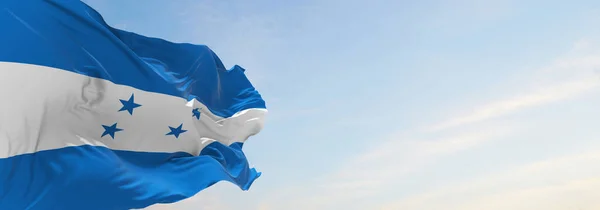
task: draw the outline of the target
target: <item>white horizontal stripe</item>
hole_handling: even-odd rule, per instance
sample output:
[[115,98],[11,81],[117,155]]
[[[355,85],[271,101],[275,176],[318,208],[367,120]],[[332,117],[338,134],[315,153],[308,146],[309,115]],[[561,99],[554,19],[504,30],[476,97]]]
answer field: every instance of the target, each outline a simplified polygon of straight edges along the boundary
[[[227,145],[236,142],[242,142],[262,129],[267,109],[250,109],[242,111],[229,118],[222,118],[213,114],[202,104],[196,100],[188,102],[181,98],[168,95],[143,91],[127,86],[117,85],[109,81],[48,67],[25,64],[0,62],[0,158],[70,146],[89,145],[103,146],[117,150],[156,152],[187,152],[197,156],[205,146],[215,140]],[[119,99],[128,100],[134,93],[134,102],[143,106],[134,109],[132,116],[126,111],[117,111],[123,107]],[[104,131],[103,125],[114,125],[125,130],[115,133],[114,140],[108,135],[101,137]],[[177,139],[172,135],[165,135],[171,131],[168,126],[176,127],[183,123],[184,132]],[[192,116],[193,108],[200,108],[202,114],[199,120]]]

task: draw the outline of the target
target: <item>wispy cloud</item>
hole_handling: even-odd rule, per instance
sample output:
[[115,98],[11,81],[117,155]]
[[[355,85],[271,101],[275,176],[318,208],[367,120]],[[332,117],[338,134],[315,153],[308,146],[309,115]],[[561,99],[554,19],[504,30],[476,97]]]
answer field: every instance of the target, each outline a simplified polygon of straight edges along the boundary
[[583,39],[575,42],[571,50],[570,49],[564,57],[559,57],[549,65],[536,69],[532,70],[534,75],[529,81],[528,87],[524,86],[526,89],[513,93],[511,97],[496,100],[483,105],[472,107],[470,111],[465,112],[461,115],[429,126],[425,128],[425,132],[433,132],[485,121],[531,108],[545,105],[550,103],[572,99],[594,89],[600,87],[600,53],[596,52],[590,52],[590,48],[595,45],[593,41]]
[[382,193],[397,183],[396,181],[408,178],[413,173],[433,163],[439,158],[467,149],[472,148],[489,141],[494,140],[511,133],[516,128],[509,126],[491,126],[475,131],[460,133],[451,136],[428,139],[420,139],[412,137],[408,137],[397,139],[392,139],[348,161],[348,163],[337,171],[312,183],[301,186],[292,187],[286,191],[278,191],[274,195],[270,195],[268,201],[264,206],[271,205],[273,209],[323,209],[334,208],[337,204],[358,199],[365,200]]
[[559,84],[551,85],[532,91],[531,93],[507,99],[496,101],[475,109],[466,115],[454,118],[432,126],[427,130],[436,131],[450,128],[491,119],[516,112],[525,109],[543,105],[554,102],[566,100],[577,96],[600,86],[600,82],[599,78],[591,77],[571,81],[567,81]]
[[[423,129],[394,134],[364,152],[349,160],[336,171],[325,177],[320,177],[313,183],[306,185],[312,187],[295,186],[288,189],[287,193],[280,191],[274,195],[277,199],[268,199],[264,205],[277,209],[325,209],[334,207],[338,203],[369,200],[374,199],[379,195],[393,194],[393,190],[399,180],[408,179],[417,172],[424,170],[429,166],[451,155],[474,149],[483,144],[496,140],[501,140],[505,137],[514,133],[521,128],[517,122],[502,122],[494,119],[535,107],[540,107],[555,103],[572,99],[597,89],[600,85],[600,81],[597,75],[591,73],[595,67],[600,67],[600,63],[593,59],[594,55],[588,54],[566,59],[561,57],[550,65],[533,71],[547,73],[549,68],[556,72],[557,68],[571,72],[571,77],[553,78],[554,75],[538,74],[530,80],[530,88],[526,91],[520,91],[512,97],[498,99],[456,117],[433,124]],[[428,208],[426,204],[433,200],[424,200],[423,208],[419,208],[420,204],[411,204],[415,201],[388,206],[384,209],[448,209],[446,208]],[[522,180],[535,167],[540,167],[540,163],[520,170],[526,175],[514,177],[515,181]],[[485,178],[481,185],[489,184],[489,178]],[[583,156],[587,161],[591,156]],[[367,145],[375,145],[372,141]],[[555,162],[560,160],[551,160]]]
[[493,210],[498,209],[546,209],[550,210],[567,209],[575,209],[579,207],[583,209],[596,209],[600,204],[597,199],[588,199],[594,195],[600,194],[600,167],[597,163],[600,159],[600,151],[591,151],[586,153],[570,155],[518,166],[487,175],[465,182],[455,183],[451,185],[382,205],[381,209],[457,209],[465,210],[488,209]]

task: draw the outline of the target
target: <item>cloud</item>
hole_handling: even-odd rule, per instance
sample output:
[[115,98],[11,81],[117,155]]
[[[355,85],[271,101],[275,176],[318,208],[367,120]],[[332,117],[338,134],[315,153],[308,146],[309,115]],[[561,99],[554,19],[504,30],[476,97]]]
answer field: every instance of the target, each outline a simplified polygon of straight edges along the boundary
[[455,209],[466,210],[487,209],[491,210],[510,209],[518,210],[523,209],[545,209],[549,210],[568,209],[597,209],[600,205],[600,201],[593,197],[600,194],[600,167],[597,163],[600,159],[600,151],[595,150],[580,154],[574,154],[523,165],[496,172],[465,182],[456,183],[424,193],[408,197],[398,201],[382,205],[381,209]]
[[600,86],[600,79],[592,77],[577,80],[564,82],[559,84],[544,87],[527,94],[493,102],[475,109],[466,115],[454,118],[432,126],[427,130],[436,131],[446,129],[491,119],[516,112],[524,109],[548,104],[554,102],[566,100],[577,96]]
[[[373,208],[374,200],[394,197],[392,192],[399,192],[396,188],[401,181],[413,179],[422,171],[447,157],[453,156],[462,152],[470,151],[490,142],[501,140],[523,128],[518,122],[498,120],[500,117],[524,111],[530,108],[541,107],[575,98],[598,89],[600,80],[592,70],[600,66],[600,60],[593,59],[600,54],[586,54],[574,56],[557,58],[551,65],[533,70],[534,75],[529,82],[527,91],[517,90],[519,94],[515,94],[511,97],[497,99],[456,117],[426,126],[426,129],[419,129],[393,134],[383,140],[365,141],[365,145],[373,145],[362,154],[358,154],[329,175],[315,178],[312,182],[279,190],[263,202],[262,206],[268,206],[272,209],[323,209],[340,208],[341,203],[352,203],[351,208]],[[501,180],[505,177],[513,177],[502,183],[507,185],[514,181],[517,186],[506,190],[521,190],[524,194],[533,197],[543,195],[538,193],[538,188],[551,185],[537,182],[537,186],[521,185],[529,188],[518,188],[527,175],[543,167],[546,173],[553,173],[545,169],[549,167],[542,162],[519,170],[517,174],[526,174],[521,176],[513,176],[507,174],[498,178],[487,177],[478,183],[482,186],[492,186],[495,179]],[[435,196],[428,195],[384,206],[384,209],[448,209],[441,206],[435,206]],[[579,177],[583,180],[575,180],[571,183],[562,183],[563,178],[555,180],[552,193],[559,193],[571,189],[583,191],[588,189],[577,188],[579,181],[599,184],[589,177]],[[550,168],[568,167],[571,163],[570,159],[561,162],[558,158],[552,162]],[[474,194],[478,193],[472,189],[478,185],[467,183],[464,192]],[[584,160],[595,160],[596,156],[579,156]],[[490,194],[485,199],[497,199],[493,196],[503,196],[503,194]],[[461,203],[452,203],[454,198],[448,198],[448,203],[458,206]],[[477,207],[484,207],[485,203],[472,204]],[[469,196],[465,195],[462,203],[467,203]],[[494,189],[485,189],[481,192],[495,192]],[[585,48],[579,42],[576,47]],[[578,167],[585,168],[585,164]],[[432,205],[436,208],[427,208]],[[561,73],[561,77],[555,77]]]
[[[532,71],[535,75],[530,81],[528,89],[525,93],[518,93],[504,99],[500,99],[474,108],[460,116],[443,121],[429,126],[425,128],[425,132],[434,132],[489,120],[506,115],[527,109],[545,105],[555,102],[569,100],[600,87],[600,53],[589,53],[588,50],[593,43],[588,40],[578,40],[573,46],[566,56],[558,58],[550,65]],[[581,52],[587,52],[587,54],[581,54]]]
[[316,181],[282,191],[277,191],[277,195],[265,196],[271,198],[262,205],[270,206],[274,209],[325,209],[336,208],[337,204],[350,202],[357,199],[363,200],[375,197],[383,191],[396,184],[397,180],[405,179],[413,173],[435,162],[436,159],[462,151],[499,138],[512,132],[515,128],[508,126],[491,126],[476,131],[466,132],[444,137],[429,139],[392,139],[349,161],[349,163],[326,177],[321,177]]

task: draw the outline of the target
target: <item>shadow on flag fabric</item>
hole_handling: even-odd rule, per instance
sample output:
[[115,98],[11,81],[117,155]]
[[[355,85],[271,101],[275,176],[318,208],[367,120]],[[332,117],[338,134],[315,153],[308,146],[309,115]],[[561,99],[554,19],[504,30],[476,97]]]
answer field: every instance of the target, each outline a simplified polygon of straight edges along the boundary
[[250,167],[242,150],[243,141],[262,130],[266,110],[265,103],[244,74],[244,69],[238,66],[226,70],[216,54],[205,46],[170,42],[112,28],[105,23],[99,13],[78,0],[1,0],[0,5],[0,136],[0,210],[44,209],[78,210],[87,209],[137,209],[160,203],[171,203],[190,197],[219,181],[229,181],[246,191],[260,174]]

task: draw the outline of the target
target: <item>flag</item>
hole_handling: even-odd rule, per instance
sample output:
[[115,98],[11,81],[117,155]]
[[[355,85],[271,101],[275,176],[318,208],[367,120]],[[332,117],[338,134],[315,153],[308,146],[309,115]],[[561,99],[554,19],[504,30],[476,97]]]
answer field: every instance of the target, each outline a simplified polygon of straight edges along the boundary
[[0,210],[44,209],[79,210],[137,209],[160,203],[172,203],[192,196],[219,181],[228,181],[246,191],[260,173],[250,167],[242,149],[243,141],[262,130],[266,109],[265,102],[244,74],[244,69],[238,65],[228,70],[212,50],[202,45],[175,43],[113,28],[106,23],[98,12],[78,0],[1,0],[0,8]]

